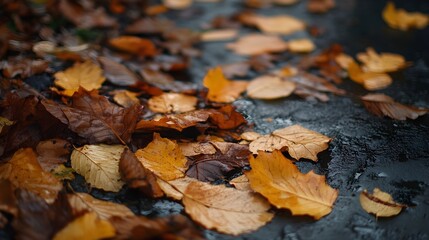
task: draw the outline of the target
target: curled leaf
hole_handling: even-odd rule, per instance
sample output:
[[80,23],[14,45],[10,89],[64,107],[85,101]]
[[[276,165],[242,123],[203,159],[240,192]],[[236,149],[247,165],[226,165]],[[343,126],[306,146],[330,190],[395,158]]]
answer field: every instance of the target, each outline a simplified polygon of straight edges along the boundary
[[374,187],[373,194],[368,193],[367,190],[362,191],[359,197],[360,203],[363,209],[367,212],[373,214],[377,217],[389,217],[397,215],[401,212],[402,208],[406,207],[405,205],[399,204],[395,202],[390,194],[384,192],[377,188]]

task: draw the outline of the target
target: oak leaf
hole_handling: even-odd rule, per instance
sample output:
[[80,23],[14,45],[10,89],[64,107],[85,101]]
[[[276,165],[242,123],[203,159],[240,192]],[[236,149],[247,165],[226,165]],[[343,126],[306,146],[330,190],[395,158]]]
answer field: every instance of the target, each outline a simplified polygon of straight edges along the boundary
[[363,71],[368,72],[381,73],[392,72],[402,68],[406,66],[406,63],[404,57],[398,54],[388,53],[383,53],[379,54],[372,48],[368,48],[366,53],[357,53],[357,59],[363,63]]
[[281,152],[277,151],[270,153],[260,151],[257,158],[250,156],[250,162],[251,170],[245,173],[250,182],[252,189],[267,198],[272,204],[278,208],[288,208],[292,213],[292,215],[308,215],[318,219],[328,214],[332,211],[333,205],[338,195],[338,190],[335,190],[325,183],[325,177],[316,174],[312,171],[306,174],[301,173],[291,160],[284,157]]
[[133,36],[118,36],[120,37],[113,38],[109,40],[109,44],[115,48],[123,51],[129,53],[141,56],[147,56],[152,57],[156,55],[157,54],[157,50],[153,42],[147,39]]
[[367,190],[362,191],[359,197],[360,203],[363,209],[367,212],[373,214],[377,217],[388,217],[397,215],[401,212],[402,208],[406,207],[406,206],[395,202],[390,194],[384,192],[377,188],[374,187],[373,194],[368,193]]
[[414,119],[418,118],[418,117],[428,113],[429,109],[425,108],[419,108],[412,106],[404,105],[400,103],[394,101],[394,99],[386,95],[382,94],[368,94],[360,98],[362,101],[366,109],[372,113],[378,116],[387,116],[393,119],[399,120]]
[[107,79],[110,82],[116,85],[121,86],[128,86],[136,84],[139,80],[138,76],[133,72],[130,70],[125,66],[110,59],[106,57],[99,57],[98,60],[100,63],[104,71],[104,75]]
[[222,29],[220,30],[213,30],[205,32],[201,34],[201,39],[203,42],[218,41],[224,41],[233,39],[237,37],[238,35],[238,31],[235,29]]
[[422,29],[429,25],[429,15],[418,12],[409,12],[403,9],[397,9],[393,2],[388,2],[382,13],[383,20],[392,28],[397,29],[404,31],[408,30],[412,28]]
[[37,156],[31,148],[17,150],[8,162],[0,164],[0,179],[4,179],[8,180],[17,188],[25,189],[40,196],[48,202],[51,203],[56,199],[58,193],[62,188],[61,182],[48,172],[44,171],[37,160]]
[[115,90],[111,92],[109,93],[112,94],[113,94],[113,100],[118,104],[123,107],[128,108],[132,107],[133,105],[140,104],[140,100],[136,97],[140,94],[126,90]]
[[227,48],[233,50],[236,54],[243,55],[257,55],[267,53],[273,53],[282,52],[287,50],[288,46],[287,42],[283,41],[280,37],[276,36],[260,34],[249,34],[238,39],[236,42],[227,44]]
[[257,99],[275,99],[289,96],[295,89],[296,86],[295,83],[282,79],[276,76],[271,76],[267,75],[265,76],[261,76],[256,78],[251,81],[247,87],[247,94],[250,98]]
[[248,83],[244,81],[231,81],[225,78],[220,67],[216,67],[216,68],[209,70],[205,77],[203,81],[203,85],[208,89],[207,100],[215,102],[227,103],[235,101],[246,88]]
[[90,61],[87,61],[83,63],[77,63],[64,71],[61,71],[54,74],[55,80],[54,82],[56,86],[60,87],[64,90],[58,92],[66,96],[71,96],[81,88],[81,87],[88,91],[99,89],[105,80],[101,68],[97,65]]
[[86,145],[80,148],[76,148],[71,155],[71,165],[74,170],[85,178],[85,179],[91,186],[102,189],[106,191],[118,192],[122,187],[124,183],[121,181],[121,177],[119,171],[119,162],[121,155],[125,148],[123,145],[109,145],[101,144],[99,145]]
[[302,39],[294,39],[289,41],[288,44],[288,50],[292,52],[301,53],[308,53],[313,51],[316,47],[313,42],[309,39],[304,38]]
[[178,93],[164,93],[160,95],[152,97],[148,101],[148,106],[153,112],[164,113],[181,113],[190,111],[195,110],[198,100],[196,97]]
[[166,138],[162,138],[160,135],[155,133],[153,141],[147,145],[144,149],[139,149],[135,154],[140,161],[143,165],[143,166],[151,171],[158,177],[165,181],[168,181],[183,177],[187,168],[187,160],[177,143],[170,140]]
[[114,237],[115,235],[115,230],[111,223],[106,220],[99,219],[96,213],[88,212],[72,221],[66,226],[58,232],[57,232],[53,238],[55,240],[65,240],[82,239],[95,240]]

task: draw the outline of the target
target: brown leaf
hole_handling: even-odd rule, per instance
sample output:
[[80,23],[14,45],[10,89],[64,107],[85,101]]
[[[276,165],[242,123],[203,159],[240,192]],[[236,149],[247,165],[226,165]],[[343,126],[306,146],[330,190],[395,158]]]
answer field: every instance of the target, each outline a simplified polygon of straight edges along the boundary
[[429,112],[429,109],[425,108],[419,108],[412,106],[404,105],[400,103],[394,101],[394,99],[386,95],[382,94],[368,94],[360,98],[368,111],[378,116],[386,116],[398,120],[415,119]]
[[238,35],[238,31],[235,29],[223,29],[221,30],[213,30],[205,32],[201,34],[201,39],[203,42],[220,41],[224,41],[231,40],[237,37]]
[[225,77],[228,78],[239,77],[243,77],[247,75],[250,69],[250,64],[246,62],[236,62],[238,63],[225,64],[220,66]]
[[289,96],[295,89],[295,83],[285,80],[283,80],[277,76],[273,76],[265,75],[266,76],[261,76],[252,80],[247,87],[247,94],[250,98],[257,99],[275,99]]
[[193,1],[194,0],[163,0],[163,4],[168,8],[176,10],[182,10],[187,8],[191,6]]
[[136,84],[139,80],[138,76],[133,72],[123,65],[112,60],[106,57],[99,57],[98,60],[101,64],[104,71],[104,75],[107,79],[107,80],[116,85],[121,86],[128,86]]
[[153,112],[164,113],[181,113],[190,111],[195,110],[198,100],[196,97],[178,93],[164,93],[160,95],[153,97],[148,100],[148,106]]
[[241,125],[246,123],[246,121],[242,114],[241,114],[235,110],[235,108],[231,105],[225,105],[218,109],[211,109],[210,119],[209,117],[210,122],[217,126],[218,128],[227,130],[229,129],[233,129]]
[[2,74],[3,72],[4,77],[9,78],[14,78],[18,76],[19,76],[24,79],[33,75],[38,74],[45,72],[48,68],[49,65],[47,61],[41,60],[33,60],[25,58],[23,59],[16,58],[14,59],[10,59],[6,62],[4,64],[0,65],[0,69],[3,69]]
[[295,32],[305,30],[305,23],[298,19],[294,17],[286,15],[268,16],[264,16],[253,14],[255,15],[250,16],[251,22],[263,32],[269,34],[282,34],[286,35],[291,34]]
[[143,165],[137,158],[134,153],[129,150],[130,149],[126,149],[122,154],[119,164],[119,170],[121,174],[123,181],[125,181],[129,188],[134,188],[138,189],[142,192],[147,196],[156,198],[158,197],[162,197],[163,193],[156,181],[156,178],[154,174],[143,166]]
[[287,43],[277,36],[270,35],[256,34],[249,34],[238,39],[235,43],[231,43],[227,44],[227,48],[233,51],[237,54],[242,55],[255,55],[267,53],[281,52],[285,51],[288,47]]
[[244,167],[244,166],[248,165],[248,157],[250,153],[248,146],[234,143],[222,142],[209,142],[215,148],[216,152],[214,154],[210,154],[205,153],[195,156],[189,157],[190,161],[189,168],[185,174],[189,177],[195,178],[201,181],[209,182],[214,181],[223,177],[229,172],[235,169]]
[[[147,68],[143,68],[140,72],[140,73],[144,78],[146,82],[156,87],[165,91],[180,92],[189,92],[194,91],[196,87],[193,83],[177,81],[174,80],[173,77],[165,73],[159,71],[153,70]],[[159,95],[161,94],[157,94],[155,95]]]
[[140,107],[137,105],[125,109],[112,104],[103,96],[98,95],[97,91],[88,92],[81,89],[73,95],[71,107],[61,105],[49,100],[42,100],[42,104],[48,112],[65,124],[68,125],[69,129],[76,133],[80,136],[87,139],[89,143],[97,143],[101,142],[110,143],[120,143],[125,144],[130,141],[131,135],[135,128],[140,111]]
[[339,95],[344,95],[345,91],[336,87],[336,86],[325,79],[309,73],[303,72],[298,72],[296,75],[288,77],[284,77],[285,79],[295,83],[297,87],[296,89],[305,89],[309,91],[320,92],[328,92],[333,93]]
[[203,81],[203,85],[208,89],[207,100],[215,102],[227,103],[235,101],[246,88],[248,83],[244,81],[231,81],[225,78],[220,67],[216,67],[216,68],[209,70]]
[[391,28],[398,29],[404,31],[408,30],[413,28],[422,29],[429,25],[429,15],[418,12],[409,12],[403,9],[396,9],[394,3],[389,1],[383,11],[382,16],[384,20]]
[[243,191],[249,191],[247,192],[253,191],[251,188],[249,180],[244,173],[243,175],[242,175],[231,180],[228,182],[232,185],[237,189]]
[[157,55],[157,50],[153,42],[147,39],[133,36],[118,36],[120,37],[113,38],[109,40],[109,44],[115,48],[116,48],[125,52],[141,56],[145,56],[152,57],[156,55]]
[[354,61],[349,64],[348,71],[349,78],[356,82],[363,85],[365,89],[370,90],[378,90],[383,89],[387,87],[392,84],[392,78],[387,74],[383,73],[367,72],[363,72],[359,65],[355,62]]
[[184,195],[184,193],[189,184],[195,182],[200,182],[194,178],[190,178],[185,176],[186,177],[176,179],[171,181],[164,181],[158,178],[157,181],[161,189],[163,190],[167,197],[169,197],[175,200],[182,200]]
[[171,31],[174,27],[174,23],[171,21],[167,19],[161,18],[141,18],[136,21],[125,28],[125,32],[127,33],[134,34],[160,34],[167,31]]
[[44,171],[48,172],[68,161],[69,154],[71,153],[71,146],[69,142],[65,140],[61,139],[51,139],[45,141],[39,142],[36,148],[36,151],[38,155],[37,159]]
[[18,212],[17,203],[16,196],[15,198],[14,191],[15,189],[13,185],[10,181],[1,179],[0,182],[0,192],[2,193],[0,196],[0,213],[5,212],[10,214],[14,216],[16,216]]
[[189,157],[191,157],[203,154],[215,154],[217,150],[216,149],[210,142],[187,142],[185,143],[179,143],[179,146],[184,156]]
[[140,104],[140,100],[136,97],[141,94],[133,92],[126,90],[115,90],[109,93],[112,94],[113,94],[113,100],[118,104],[126,108],[129,108],[135,105],[139,105]]
[[395,202],[390,194],[384,192],[377,188],[374,187],[373,194],[368,193],[366,189],[360,193],[359,199],[362,207],[366,212],[373,214],[377,217],[389,217],[397,215],[401,212],[402,208],[405,208],[406,206]]
[[292,215],[308,215],[318,219],[328,214],[332,211],[333,205],[338,195],[338,191],[326,184],[324,176],[317,175],[312,171],[306,174],[301,173],[291,160],[285,158],[278,150],[271,153],[267,153],[260,151],[256,159],[252,155],[250,158],[251,171],[245,173],[249,180],[253,190],[261,194],[269,200],[269,202],[278,208],[288,208],[292,213]]
[[335,0],[309,0],[307,4],[307,10],[312,13],[324,13],[335,7]]

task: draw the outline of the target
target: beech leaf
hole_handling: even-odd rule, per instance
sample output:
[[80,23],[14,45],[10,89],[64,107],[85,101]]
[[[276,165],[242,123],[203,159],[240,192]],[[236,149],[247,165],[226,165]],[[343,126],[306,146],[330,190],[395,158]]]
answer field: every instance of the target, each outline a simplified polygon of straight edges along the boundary
[[209,70],[203,81],[204,87],[208,88],[208,92],[207,99],[211,101],[216,102],[227,103],[235,101],[246,88],[248,83],[244,81],[231,81],[225,78],[225,76],[223,75],[221,67],[216,67],[216,68]]
[[367,190],[362,191],[359,197],[360,203],[363,209],[367,212],[373,214],[377,217],[389,217],[397,215],[401,212],[402,208],[406,207],[405,205],[399,204],[395,202],[390,194],[384,192],[377,188],[374,187],[373,194],[368,193]]

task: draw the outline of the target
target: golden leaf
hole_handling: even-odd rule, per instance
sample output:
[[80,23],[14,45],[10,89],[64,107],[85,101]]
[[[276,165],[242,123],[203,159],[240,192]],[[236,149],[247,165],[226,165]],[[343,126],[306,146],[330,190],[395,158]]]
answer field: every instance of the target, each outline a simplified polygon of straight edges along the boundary
[[376,215],[376,217],[388,217],[397,215],[401,212],[402,208],[406,207],[405,205],[399,204],[395,202],[390,194],[384,192],[377,188],[374,187],[373,194],[368,193],[367,190],[362,191],[359,198],[362,208],[367,212]]
[[167,8],[176,10],[180,10],[185,9],[191,6],[193,1],[191,0],[163,0],[163,3]]
[[121,180],[121,177],[119,171],[119,162],[121,155],[125,148],[123,145],[109,145],[101,144],[99,145],[86,145],[80,148],[76,148],[71,155],[71,166],[76,172],[85,177],[85,180],[94,187],[102,189],[106,191],[118,192],[124,184]]
[[262,76],[252,80],[247,87],[247,94],[250,98],[257,99],[276,99],[289,96],[294,90],[296,86],[296,84],[292,82],[282,79],[276,76],[272,76],[266,75],[268,76]]
[[382,17],[389,26],[393,28],[405,31],[409,29],[414,28],[421,29],[426,27],[429,23],[429,16],[425,14],[417,12],[409,12],[403,9],[396,9],[393,2],[388,2],[382,13]]
[[140,149],[135,153],[136,157],[140,160],[144,167],[152,171],[155,175],[163,180],[168,181],[183,177],[187,168],[187,160],[177,143],[165,138],[160,137],[160,135],[155,133],[153,141],[147,145],[144,149]]
[[209,70],[203,81],[204,86],[208,89],[208,93],[207,97],[209,101],[227,103],[235,101],[246,88],[248,83],[244,81],[231,81],[225,78],[225,76],[223,75],[221,67],[217,67]]
[[201,34],[201,41],[205,42],[216,41],[224,41],[233,39],[237,37],[238,33],[239,32],[235,29],[222,29],[220,30],[213,30],[205,32]]
[[307,53],[311,52],[316,48],[313,42],[309,39],[302,38],[304,39],[298,39],[290,40],[288,43],[289,51],[293,52],[302,53]]
[[258,34],[250,34],[239,38],[237,42],[227,44],[227,48],[233,50],[236,54],[245,55],[257,55],[266,53],[270,53],[283,52],[288,48],[288,44],[279,37],[277,36]]
[[124,205],[112,202],[97,199],[86,193],[77,193],[68,195],[68,200],[73,210],[73,212],[77,213],[85,211],[92,212],[96,213],[98,217],[103,220],[107,220],[112,217],[115,216],[121,217],[134,216],[133,212],[128,208]]
[[190,111],[195,110],[198,100],[196,97],[183,94],[179,93],[164,93],[160,95],[150,98],[148,102],[148,106],[153,112],[162,113],[181,113]]
[[392,78],[387,74],[383,73],[367,72],[363,72],[359,65],[355,62],[353,61],[349,63],[348,72],[350,79],[351,79],[356,82],[363,85],[365,89],[370,90],[378,90],[383,89],[387,87],[392,84]]
[[126,108],[128,108],[136,104],[140,104],[140,100],[136,97],[140,94],[126,90],[116,90],[111,92],[112,95],[113,93],[113,100],[118,104]]
[[98,218],[96,213],[90,212],[77,218],[66,226],[55,235],[53,239],[56,240],[72,240],[76,239],[95,240],[101,239],[110,238],[115,236],[115,230],[111,223],[105,220],[102,220]]
[[363,68],[365,72],[383,73],[396,71],[401,68],[405,67],[406,63],[404,57],[398,54],[388,53],[383,53],[379,54],[372,48],[368,48],[366,53],[359,53],[356,58],[364,64]]
[[58,193],[62,188],[61,182],[48,172],[44,171],[37,160],[37,156],[31,148],[27,148],[25,149],[21,149],[15,152],[11,159],[7,162],[0,165],[0,179],[7,179],[17,188],[25,189],[36,194],[45,199],[48,203],[52,203],[56,198]]
[[57,91],[61,94],[67,96],[71,96],[81,87],[88,91],[99,89],[105,80],[105,77],[103,76],[102,69],[97,65],[90,61],[87,61],[83,63],[77,63],[64,71],[62,71],[55,73],[55,85],[65,90],[61,91]]
[[254,24],[263,32],[271,34],[291,34],[295,32],[305,30],[305,23],[298,19],[291,16],[284,15],[274,16],[263,16],[256,15],[252,16]]
[[251,171],[245,173],[250,182],[252,189],[267,198],[269,202],[278,208],[286,208],[290,210],[293,215],[308,215],[318,219],[328,214],[332,211],[333,205],[338,195],[338,191],[326,184],[324,176],[317,175],[312,171],[306,174],[302,174],[294,164],[288,159],[283,156],[279,150],[272,153],[268,153],[260,151],[256,159],[250,155],[250,160]]

